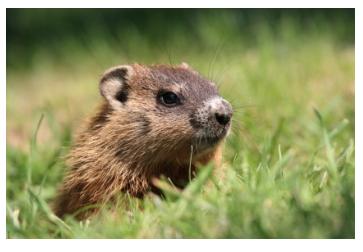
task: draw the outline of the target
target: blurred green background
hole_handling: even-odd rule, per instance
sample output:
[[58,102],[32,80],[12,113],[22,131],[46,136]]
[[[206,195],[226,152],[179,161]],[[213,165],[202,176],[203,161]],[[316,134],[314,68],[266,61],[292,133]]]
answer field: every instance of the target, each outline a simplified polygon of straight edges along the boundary
[[[302,38],[315,35],[328,35],[339,44],[354,43],[354,9],[207,9],[203,10],[195,9],[63,9],[54,10],[48,9],[31,9],[25,10],[7,9],[7,63],[9,68],[21,67],[31,67],[35,62],[37,53],[51,54],[56,62],[63,61],[68,62],[64,52],[74,49],[79,53],[91,54],[96,45],[117,49],[116,54],[125,56],[131,60],[142,60],[148,56],[158,58],[166,56],[165,50],[169,50],[173,57],[189,51],[215,51],[219,45],[225,43],[224,48],[234,47],[246,50],[256,47],[258,43],[262,43],[261,31],[269,34],[274,38],[292,39],[297,32]],[[284,34],[289,32],[293,34]]]
[[[142,237],[275,238],[288,237],[341,238],[354,236],[354,123],[355,9],[7,9],[7,228],[9,237]],[[104,71],[113,65],[135,63],[147,64],[178,64],[186,62],[195,69],[218,84],[221,94],[233,104],[235,113],[232,134],[227,140],[224,158],[228,167],[227,180],[195,195],[193,203],[189,202],[190,211],[183,212],[177,220],[169,218],[186,201],[182,197],[176,201],[159,203],[163,210],[158,209],[153,201],[146,200],[143,211],[133,210],[134,219],[126,221],[121,213],[118,220],[99,220],[87,227],[68,221],[71,232],[65,231],[62,222],[56,221],[46,206],[52,199],[65,171],[63,159],[72,140],[72,136],[87,115],[91,114],[100,99],[97,82]],[[37,130],[37,123],[43,113],[44,117]],[[205,211],[191,211],[201,208]]]

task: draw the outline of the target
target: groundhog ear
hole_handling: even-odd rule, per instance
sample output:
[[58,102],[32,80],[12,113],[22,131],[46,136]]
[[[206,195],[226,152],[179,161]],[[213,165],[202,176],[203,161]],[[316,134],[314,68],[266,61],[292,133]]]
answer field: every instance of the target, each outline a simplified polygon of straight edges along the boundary
[[128,82],[133,72],[132,67],[127,65],[120,65],[122,66],[117,66],[110,69],[106,71],[100,81],[99,87],[101,95],[109,102],[112,106],[117,107],[126,102],[128,98],[129,87]]
[[190,67],[186,62],[182,62],[180,65],[180,67],[186,69],[190,69]]
[[187,63],[183,62],[178,66],[181,68],[192,72],[196,74],[198,74],[193,68],[192,70],[192,66],[191,68]]

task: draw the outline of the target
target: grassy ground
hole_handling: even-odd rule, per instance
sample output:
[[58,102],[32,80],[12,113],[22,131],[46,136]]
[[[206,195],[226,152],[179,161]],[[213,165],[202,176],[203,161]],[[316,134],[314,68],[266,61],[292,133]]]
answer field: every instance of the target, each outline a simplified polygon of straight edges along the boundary
[[[290,18],[282,19],[273,28],[262,22],[254,24],[253,43],[246,38],[250,34],[239,34],[230,18],[224,15],[200,19],[195,25],[199,43],[194,42],[195,36],[176,30],[163,46],[154,46],[135,30],[130,29],[126,37],[121,34],[111,36],[101,28],[97,36],[86,34],[90,40],[67,38],[55,47],[38,48],[28,61],[30,65],[19,67],[7,67],[7,238],[221,238],[353,238],[355,201],[354,186],[354,112],[354,43],[343,41],[334,33],[339,27],[329,21],[318,23],[303,29]],[[66,168],[62,159],[71,144],[72,136],[84,117],[90,114],[100,99],[97,84],[100,74],[107,68],[116,64],[132,62],[147,63],[178,63],[186,61],[193,67],[219,84],[221,94],[233,104],[235,112],[232,132],[226,142],[224,157],[226,176],[223,180],[210,174],[213,167],[206,167],[183,193],[174,193],[166,186],[167,200],[151,196],[142,201],[121,194],[116,215],[105,208],[99,216],[86,222],[78,222],[70,218],[61,221],[53,215],[48,205],[53,198]],[[12,65],[15,60],[8,58]]]

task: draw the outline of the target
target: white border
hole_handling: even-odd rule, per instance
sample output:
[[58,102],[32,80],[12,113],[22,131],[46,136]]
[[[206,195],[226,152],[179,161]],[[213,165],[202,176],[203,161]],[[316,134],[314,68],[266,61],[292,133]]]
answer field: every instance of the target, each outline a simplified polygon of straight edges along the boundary
[[157,0],[136,0],[130,1],[108,0],[86,0],[88,1],[80,0],[54,0],[50,1],[46,0],[2,0],[7,8],[88,8],[262,8],[324,8],[354,8],[359,4],[360,0],[346,0],[342,1],[334,0],[329,1],[319,0],[290,1],[288,0],[246,0],[242,1],[232,0],[213,0],[203,1],[187,0],[179,1]]
[[[85,240],[7,240],[6,244],[10,251],[18,250],[27,251],[31,249],[38,252],[59,252],[63,252],[67,248],[71,248],[71,251],[104,251],[105,249],[114,251],[152,251],[159,252],[163,251],[174,252],[201,251],[205,252],[214,251],[222,252],[239,251],[253,252],[258,251],[298,252],[317,251],[321,252],[352,251],[352,245],[358,246],[357,241],[351,240],[322,240],[312,239],[308,240],[292,239],[275,239],[267,240],[257,239],[253,240],[233,239],[181,239],[177,240],[167,239],[152,239],[144,240],[136,239],[132,240],[128,239],[120,240],[96,240],[89,239]],[[355,246],[354,252],[358,250]]]
[[0,154],[1,152],[0,163],[0,180],[1,178],[0,187],[0,217],[1,215],[0,224],[0,237],[5,237],[6,233],[6,179],[6,46],[5,42],[6,26],[5,18],[6,14],[6,9],[2,8],[0,11],[0,20],[2,20],[0,23],[0,39],[1,43],[0,50],[1,59],[0,76],[1,83],[0,88],[1,89],[0,94],[1,95],[0,102],[0,109],[1,117],[0,121],[1,133]]
[[[248,251],[305,251],[309,250],[316,251],[356,251],[362,245],[362,217],[363,211],[361,197],[363,193],[362,186],[359,182],[363,177],[363,154],[356,155],[356,179],[356,240],[350,240],[66,240],[7,240],[0,247],[0,251],[15,251],[19,250],[26,251],[64,251],[65,249],[95,251],[100,251],[107,249],[122,251],[186,251],[190,250],[205,251],[228,251],[232,248]],[[312,7],[317,8],[321,7],[340,8],[356,8],[356,97],[362,97],[362,86],[363,82],[362,69],[363,21],[363,8],[359,5],[362,1],[345,0],[341,1],[325,1],[311,0],[297,1],[267,0],[263,1],[247,0],[237,3],[237,1],[223,1],[211,0],[198,3],[194,0],[184,0],[174,4],[169,1],[154,0],[150,1],[128,1],[106,0],[99,1],[93,0],[65,0],[61,1],[27,0],[7,1],[1,0],[0,4],[1,8],[0,13],[0,23],[1,65],[0,76],[1,82],[0,99],[1,123],[1,138],[0,179],[0,194],[1,198],[0,205],[0,235],[4,240],[6,230],[5,209],[6,157],[6,59],[5,55],[6,51],[5,39],[6,29],[6,8],[43,7],[49,7],[53,8],[66,7],[80,8],[85,7],[90,8],[125,7],[129,8],[140,7],[190,7],[197,8],[201,7],[218,8],[240,7],[249,8],[255,7],[274,8],[284,7],[295,8],[299,7],[308,8]],[[362,138],[362,119],[359,114],[362,107],[362,100],[355,98],[356,108],[356,153],[363,153]]]
[[356,17],[355,38],[355,56],[356,54],[355,63],[355,128],[355,153],[356,157],[355,164],[355,209],[356,239],[362,241],[363,235],[362,225],[363,220],[362,215],[363,211],[362,200],[363,187],[362,183],[359,183],[359,179],[361,181],[363,177],[363,158],[362,154],[356,154],[359,153],[363,153],[363,148],[362,143],[363,135],[361,130],[363,126],[362,117],[362,98],[363,92],[362,88],[363,80],[363,76],[362,71],[363,67],[362,63],[363,53],[362,49],[363,41],[363,32],[362,28],[363,22],[363,8],[357,8],[355,12]]

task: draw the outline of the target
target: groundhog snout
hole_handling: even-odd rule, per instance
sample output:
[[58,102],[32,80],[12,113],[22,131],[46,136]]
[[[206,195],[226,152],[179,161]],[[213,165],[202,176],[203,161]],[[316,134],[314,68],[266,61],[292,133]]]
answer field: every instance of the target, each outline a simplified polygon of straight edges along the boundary
[[201,130],[205,133],[205,136],[216,137],[222,137],[228,130],[230,126],[230,122],[233,114],[232,108],[229,102],[224,99],[220,97],[213,97],[213,98],[206,100],[200,108],[199,107],[192,117],[191,122],[194,127]]
[[221,99],[219,103],[216,105],[211,107],[211,111],[210,112],[214,117],[214,118],[219,125],[223,127],[227,126],[229,123],[231,119],[232,115],[232,109],[231,105],[226,101],[227,100]]
[[229,102],[220,97],[216,98],[214,98],[209,101],[206,102],[206,107],[208,116],[207,125],[206,123],[207,129],[207,134],[221,138],[222,137],[226,134],[230,126],[230,122],[232,117],[232,108]]

